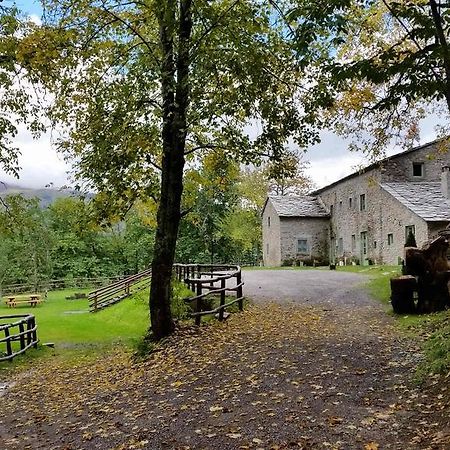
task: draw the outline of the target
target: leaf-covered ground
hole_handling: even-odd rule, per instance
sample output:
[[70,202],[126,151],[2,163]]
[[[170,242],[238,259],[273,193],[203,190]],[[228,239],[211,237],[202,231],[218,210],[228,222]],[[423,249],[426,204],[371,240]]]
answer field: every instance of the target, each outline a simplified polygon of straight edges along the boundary
[[244,313],[234,315],[225,323],[194,329],[181,330],[145,362],[133,363],[130,354],[119,350],[94,360],[90,357],[77,363],[63,363],[57,358],[39,363],[34,370],[17,376],[15,385],[1,398],[2,408],[0,431],[5,449],[41,448],[88,449],[176,448],[183,449],[279,449],[286,448],[387,449],[444,449],[450,446],[448,379],[432,379],[426,388],[415,388],[411,381],[419,355],[411,338],[401,337],[380,308],[366,306],[358,309],[346,308],[330,310],[319,307],[292,306],[265,304],[254,306]]

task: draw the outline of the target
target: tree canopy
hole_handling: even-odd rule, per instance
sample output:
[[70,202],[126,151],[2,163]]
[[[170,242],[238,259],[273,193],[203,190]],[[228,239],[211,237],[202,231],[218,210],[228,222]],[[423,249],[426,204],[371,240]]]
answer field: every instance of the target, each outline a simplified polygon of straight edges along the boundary
[[17,177],[19,169],[18,158],[20,151],[15,141],[20,127],[27,129],[37,136],[43,131],[42,115],[36,96],[36,85],[33,89],[28,78],[29,73],[25,68],[30,60],[21,53],[19,44],[23,35],[31,33],[36,30],[36,25],[21,14],[16,7],[7,7],[0,4],[0,166],[4,171]]
[[[289,1],[231,0],[42,0],[45,21],[41,27],[20,20],[14,8],[2,15],[1,46],[6,56],[0,62],[7,92],[5,110],[24,118],[37,117],[34,109],[29,107],[27,95],[14,97],[15,73],[46,89],[53,101],[44,105],[55,130],[59,149],[73,161],[76,179],[98,193],[95,200],[105,216],[114,210],[120,220],[138,200],[152,200],[157,207],[150,304],[153,337],[161,338],[174,330],[170,309],[170,280],[180,226],[208,236],[212,244],[221,238],[223,230],[248,243],[248,233],[237,233],[228,219],[230,211],[238,209],[239,185],[238,164],[260,164],[269,160],[268,176],[280,193],[302,190],[308,184],[297,157],[287,149],[290,143],[302,148],[318,141],[318,127],[328,124],[345,135],[357,136],[361,147],[376,157],[399,133],[408,143],[417,137],[417,123],[430,103],[449,102],[448,6],[432,0],[395,1],[373,0]],[[9,170],[15,171],[16,152],[7,140],[0,154]],[[16,133],[12,120],[5,115],[0,116],[0,136],[7,139]],[[197,193],[183,192],[185,185],[197,185]],[[42,122],[31,120],[31,128],[38,133]]]
[[328,108],[329,125],[346,136],[354,139],[354,143],[375,158],[393,142],[409,147],[419,134],[418,121],[430,114],[442,114],[444,127],[442,134],[448,133],[448,114],[450,107],[450,91],[449,4],[433,0],[392,1],[380,0],[332,0],[314,2],[302,1],[290,10],[289,20],[299,25],[295,30],[300,63],[305,67],[312,63],[320,74],[313,90],[312,100],[314,105]]
[[124,212],[137,198],[153,197],[158,205],[151,298],[152,332],[158,339],[173,330],[168,299],[171,270],[180,220],[183,215],[181,208],[184,173],[192,167],[196,167],[207,152],[218,152],[222,157],[245,163],[259,163],[264,158],[282,159],[289,138],[302,147],[318,139],[314,126],[315,112],[301,108],[303,76],[291,47],[278,5],[274,2],[223,0],[211,2],[204,0],[131,1],[89,0],[45,0],[44,4],[44,25],[20,39],[20,51],[30,61],[27,68],[55,97],[48,114],[60,132],[59,148],[74,161],[77,176]]

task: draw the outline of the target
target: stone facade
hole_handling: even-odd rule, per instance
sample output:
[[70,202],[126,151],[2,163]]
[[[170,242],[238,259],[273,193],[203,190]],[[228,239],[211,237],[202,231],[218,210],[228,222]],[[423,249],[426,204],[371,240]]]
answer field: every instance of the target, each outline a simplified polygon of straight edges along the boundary
[[[267,200],[262,214],[263,228],[263,258],[265,266],[279,266],[288,260],[311,261],[323,261],[328,259],[329,216],[321,204],[315,199],[303,197],[274,197]],[[300,202],[302,207],[295,209],[295,202]]]
[[[331,213],[330,236],[330,258],[345,261],[349,258],[362,264],[375,263],[397,264],[402,259],[407,227],[413,228],[417,243],[421,247],[430,237],[428,223],[406,207],[382,188],[379,183],[397,181],[418,182],[433,181],[438,182],[441,178],[442,167],[450,163],[450,154],[443,152],[438,142],[405,152],[368,168],[360,174],[354,174],[315,192]],[[434,235],[449,222],[440,222],[431,226]],[[414,175],[414,165],[421,165],[421,176]]]
[[[419,209],[413,210],[407,198],[403,198],[387,189],[388,183],[394,184],[402,181],[413,188],[420,182],[441,182],[442,167],[450,165],[450,152],[442,152],[442,142],[435,142],[394,156],[380,163],[372,165],[360,172],[353,174],[311,194],[318,198],[330,216],[329,220],[323,218],[314,220],[304,217],[287,219],[282,216],[277,223],[280,231],[271,230],[269,235],[263,222],[263,242],[276,246],[275,241],[280,240],[278,253],[274,258],[264,255],[264,263],[270,265],[278,265],[296,250],[293,243],[302,234],[312,242],[311,249],[320,256],[329,251],[330,260],[347,262],[352,261],[363,264],[375,263],[396,264],[404,257],[404,245],[409,228],[413,230],[417,244],[421,246],[450,223],[450,202],[443,192],[440,198],[433,197],[432,207],[424,204],[424,215]],[[448,214],[430,214],[430,209],[441,207],[448,210]],[[422,188],[428,185],[422,183]]]
[[270,200],[266,205],[263,211],[262,217],[263,227],[262,225],[263,243],[263,257],[264,265],[269,266],[280,266],[282,261],[281,252],[281,235],[280,218]]
[[[316,260],[322,262],[328,260],[328,236],[329,218],[310,218],[306,217],[301,220],[294,218],[282,217],[280,220],[281,242],[280,261],[274,265],[279,265],[285,261],[296,259],[303,260]],[[299,241],[306,241],[305,249],[299,250]]]

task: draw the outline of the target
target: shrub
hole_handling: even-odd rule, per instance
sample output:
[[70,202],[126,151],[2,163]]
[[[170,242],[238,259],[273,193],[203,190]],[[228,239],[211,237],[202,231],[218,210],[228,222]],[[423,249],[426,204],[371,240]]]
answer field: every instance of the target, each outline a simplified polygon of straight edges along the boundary
[[173,279],[172,284],[172,297],[171,308],[174,319],[182,320],[187,318],[191,309],[190,304],[186,303],[184,299],[196,295],[190,290],[182,283]]
[[281,265],[286,267],[287,266],[293,266],[294,264],[294,259],[292,258],[286,258],[288,259],[283,260]]

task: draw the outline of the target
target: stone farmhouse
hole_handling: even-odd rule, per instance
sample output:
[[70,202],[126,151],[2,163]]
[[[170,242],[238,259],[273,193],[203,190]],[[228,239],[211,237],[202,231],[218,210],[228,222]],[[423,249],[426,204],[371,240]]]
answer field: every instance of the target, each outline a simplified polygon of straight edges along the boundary
[[366,264],[399,264],[403,257],[406,237],[411,230],[419,247],[434,237],[450,223],[450,154],[447,141],[438,140],[406,151],[373,164],[340,180],[313,192],[307,196],[268,196],[262,211],[263,249],[263,260],[265,266],[278,266],[282,264],[291,264],[294,260],[301,261],[311,260]]

